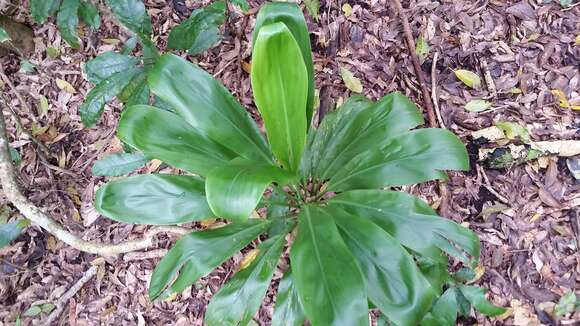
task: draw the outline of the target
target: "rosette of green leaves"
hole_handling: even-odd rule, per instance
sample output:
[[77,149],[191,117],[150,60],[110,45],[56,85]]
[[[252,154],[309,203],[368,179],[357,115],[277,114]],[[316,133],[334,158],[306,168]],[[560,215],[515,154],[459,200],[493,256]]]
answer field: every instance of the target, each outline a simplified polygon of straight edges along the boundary
[[[182,291],[254,241],[259,243],[229,282],[215,294],[204,315],[207,325],[246,325],[258,310],[286,246],[290,245],[290,267],[279,284],[272,325],[300,325],[307,319],[313,325],[368,325],[368,306],[376,307],[393,323],[399,325],[417,325],[428,315],[444,296],[444,287],[451,279],[447,271],[448,256],[474,267],[479,258],[479,241],[472,231],[438,215],[431,207],[416,197],[388,188],[446,178],[445,170],[467,170],[469,164],[466,150],[460,140],[449,131],[438,129],[413,129],[424,123],[422,114],[410,100],[399,93],[390,94],[375,102],[359,96],[350,98],[335,112],[326,116],[318,128],[309,128],[313,103],[312,61],[306,23],[299,7],[292,3],[274,2],[263,6],[258,15],[254,34],[251,79],[255,102],[264,123],[266,138],[249,114],[226,88],[201,68],[175,55],[163,54],[148,73],[147,84],[152,92],[171,107],[171,111],[144,105],[132,105],[125,109],[119,122],[118,137],[125,143],[149,157],[158,159],[187,173],[180,175],[154,174],[133,176],[108,182],[98,190],[95,207],[104,215],[121,222],[143,224],[177,224],[219,217],[229,221],[225,226],[193,232],[178,240],[156,267],[151,277],[149,296],[154,299]],[[266,209],[265,217],[251,218],[258,206]],[[269,187],[272,195],[262,197]]]

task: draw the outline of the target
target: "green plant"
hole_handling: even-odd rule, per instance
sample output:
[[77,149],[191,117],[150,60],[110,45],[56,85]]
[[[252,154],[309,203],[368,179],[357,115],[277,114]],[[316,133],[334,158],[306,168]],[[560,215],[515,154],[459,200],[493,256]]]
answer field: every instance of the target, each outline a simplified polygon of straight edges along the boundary
[[[144,154],[190,173],[186,175],[151,174],[133,176],[108,182],[98,190],[95,205],[100,213],[120,222],[155,225],[184,223],[219,217],[232,222],[221,227],[192,232],[179,239],[157,266],[151,277],[149,296],[154,299],[181,292],[256,239],[260,240],[255,249],[247,253],[238,271],[213,298],[206,311],[205,322],[209,325],[246,325],[259,308],[285,247],[289,247],[290,266],[279,285],[272,325],[301,325],[307,318],[312,325],[368,325],[369,302],[397,325],[451,325],[460,307],[464,314],[469,303],[485,313],[497,314],[503,311],[484,300],[483,289],[464,286],[449,275],[447,254],[474,268],[479,258],[479,241],[472,231],[442,217],[417,197],[384,188],[446,178],[445,170],[468,170],[467,152],[461,141],[449,131],[438,129],[412,129],[424,123],[422,114],[411,101],[399,93],[393,93],[375,102],[360,96],[351,97],[335,112],[326,116],[318,128],[309,128],[313,108],[314,80],[308,31],[300,8],[295,4],[275,2],[266,4],[259,12],[254,32],[251,80],[255,101],[264,121],[267,143],[249,114],[221,84],[200,68],[175,55],[166,54],[159,57],[148,75],[148,85],[153,93],[171,106],[173,112],[145,105],[136,105],[125,108],[119,123],[118,136],[122,141]],[[260,218],[251,213],[259,208],[266,210]]]

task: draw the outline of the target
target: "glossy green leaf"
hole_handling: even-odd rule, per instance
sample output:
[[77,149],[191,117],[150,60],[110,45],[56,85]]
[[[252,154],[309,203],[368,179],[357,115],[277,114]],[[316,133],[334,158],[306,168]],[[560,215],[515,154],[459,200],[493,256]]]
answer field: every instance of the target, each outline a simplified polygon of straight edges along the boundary
[[446,256],[442,255],[434,244],[429,251],[433,251],[436,252],[437,261],[432,259],[421,255],[417,253],[413,253],[416,263],[423,275],[428,281],[431,285],[432,289],[436,292],[437,296],[441,294],[443,289],[443,285],[447,283],[450,277],[448,270],[448,260]]
[[350,98],[336,111],[326,116],[317,130],[310,132],[314,134],[306,149],[301,169],[304,176],[312,175],[322,179],[327,179],[334,175],[357,156],[363,152],[374,149],[381,143],[387,142],[394,137],[403,133],[419,125],[423,124],[424,120],[422,114],[410,100],[399,92],[394,92],[384,97],[376,103],[369,101],[366,97],[354,96]]
[[283,185],[294,179],[294,175],[275,166],[259,162],[237,159],[228,164],[214,169],[207,175],[206,190],[208,202],[214,213],[218,216],[236,221],[244,221],[248,218],[257,205],[264,192],[270,183],[275,182]]
[[486,299],[485,294],[485,290],[476,286],[460,285],[458,289],[462,294],[471,304],[474,308],[483,314],[489,316],[496,316],[505,313],[506,309],[501,307],[496,306],[491,303]]
[[149,85],[153,93],[169,104],[182,119],[188,123],[200,133],[228,148],[233,152],[243,157],[264,162],[271,162],[271,153],[264,139],[252,118],[227,89],[206,72],[195,65],[177,56],[170,54],[165,54],[159,58],[155,66],[149,73]]
[[258,255],[250,265],[236,273],[231,280],[214,295],[206,309],[204,322],[209,326],[231,326],[246,325],[252,318],[258,310],[267,291],[286,241],[284,235],[268,239],[257,247]]
[[174,292],[179,292],[195,282],[201,277],[207,274],[249,243],[267,229],[271,222],[263,220],[250,220],[244,223],[236,223],[215,229],[193,232],[180,238],[156,267],[152,275],[149,290],[149,297],[154,300],[166,290]]
[[243,11],[245,12],[249,10],[250,7],[247,1],[248,0],[230,0],[230,4],[231,3],[237,6]]
[[300,48],[304,63],[307,71],[308,83],[308,95],[306,105],[306,113],[307,129],[310,125],[314,108],[314,73],[310,37],[304,16],[300,8],[296,3],[284,2],[268,2],[262,6],[257,16],[252,38],[252,48],[255,48],[255,44],[260,30],[264,26],[278,22],[283,22],[290,31]]
[[91,83],[97,84],[106,79],[113,76],[117,73],[132,69],[138,64],[139,60],[135,57],[118,53],[111,51],[102,54],[87,62],[84,67],[87,78]]
[[281,187],[274,187],[270,195],[266,200],[267,218],[273,222],[267,234],[271,237],[282,233],[286,233],[288,229],[292,229],[295,224],[295,220],[287,218],[290,213],[291,208],[287,202],[287,198]]
[[145,105],[149,104],[150,92],[147,82],[147,73],[144,71],[135,76],[123,90],[118,96],[118,99],[126,105],[124,106],[130,106],[143,104]]
[[285,168],[294,172],[298,167],[305,144],[307,126],[305,109],[308,94],[307,73],[299,46],[290,31],[283,22],[262,26],[255,42],[252,56],[251,81],[255,101],[263,119],[269,142],[275,155]]
[[80,48],[80,41],[77,34],[78,18],[78,13],[80,5],[80,0],[63,0],[59,11],[57,15],[57,26],[60,33],[63,39],[73,48]]
[[433,307],[431,312],[427,314],[421,322],[420,326],[455,326],[457,317],[458,307],[456,296],[456,289],[452,287],[447,290],[443,295],[439,297]]
[[11,39],[9,35],[8,34],[5,29],[0,27],[0,43],[7,41],[9,41]]
[[284,275],[278,287],[276,298],[276,303],[272,319],[272,326],[298,326],[303,325],[306,317],[292,277],[292,273],[289,269]]
[[95,5],[88,1],[81,0],[79,9],[78,14],[82,21],[93,30],[97,30],[100,26],[100,17],[98,9]]
[[225,1],[219,0],[205,7],[193,11],[188,19],[171,29],[168,39],[168,48],[173,49],[179,49],[188,50],[190,55],[196,55],[206,50],[222,38],[218,28],[225,22]]
[[305,206],[299,215],[298,234],[290,252],[291,263],[293,268],[293,278],[307,317],[313,325],[356,325],[365,326],[369,325],[367,299],[365,293],[365,285],[361,271],[355,259],[343,241],[335,224],[332,217],[322,208],[311,206]]
[[43,24],[49,16],[53,15],[58,9],[61,3],[61,0],[29,0],[30,9],[30,13],[32,17],[36,23]]
[[144,105],[136,105],[125,109],[122,113],[118,128],[118,137],[124,142],[151,158],[157,158],[173,166],[199,175],[206,176],[215,168],[224,165],[233,159],[234,155],[229,150],[205,137],[175,114],[161,109]]
[[451,132],[446,130],[425,128],[408,132],[384,141],[377,140],[378,146],[369,148],[355,156],[332,176],[329,182],[328,190],[337,192],[352,189],[369,189],[390,186],[414,184],[436,179],[446,179],[446,174],[442,170],[469,170],[469,161],[466,149],[462,142]]
[[78,110],[84,125],[88,128],[93,127],[99,120],[103,112],[105,104],[109,102],[122,91],[125,87],[132,79],[136,75],[142,71],[141,68],[132,68],[123,72],[115,74],[99,83],[96,87],[92,88],[86,96],[85,100]]
[[93,175],[102,176],[120,176],[125,175],[145,165],[149,160],[147,157],[140,153],[118,153],[106,156],[106,157],[95,162],[92,167],[92,171]]
[[148,14],[142,0],[106,0],[106,2],[115,16],[119,21],[122,24],[129,30],[133,32],[143,39],[151,39],[152,29],[151,19]]
[[405,325],[414,326],[418,324],[424,314],[428,312],[435,294],[415,263],[412,256],[405,250],[395,238],[368,219],[348,214],[341,209],[329,209],[329,213],[334,219],[347,246],[357,260],[365,278],[366,292],[370,300],[392,321],[397,325]]
[[357,190],[342,193],[332,198],[328,204],[339,205],[351,214],[369,219],[386,231],[404,246],[416,252],[437,262],[445,262],[445,258],[440,253],[439,249],[463,261],[469,261],[468,253],[475,260],[479,260],[480,246],[477,236],[470,230],[461,226],[450,220],[437,216],[436,212],[427,204],[414,196],[404,193],[392,191],[372,190]]
[[7,245],[12,241],[16,239],[24,228],[30,224],[27,220],[16,220],[11,222],[3,224],[0,224],[0,249]]
[[134,224],[162,225],[179,224],[197,220],[203,220],[214,216],[207,204],[204,192],[204,182],[197,178],[190,176],[155,174],[133,176],[109,182],[98,189],[94,205],[101,214],[117,221]]

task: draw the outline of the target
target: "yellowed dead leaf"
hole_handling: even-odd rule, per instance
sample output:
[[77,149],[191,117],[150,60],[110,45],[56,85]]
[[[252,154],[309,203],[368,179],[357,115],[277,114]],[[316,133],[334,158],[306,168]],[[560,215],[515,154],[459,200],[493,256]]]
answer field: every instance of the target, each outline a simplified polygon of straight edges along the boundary
[[344,3],[342,7],[342,10],[344,14],[344,16],[348,18],[348,17],[352,15],[352,13],[353,9],[351,5],[347,3]]
[[349,70],[347,68],[341,67],[340,70],[341,76],[344,82],[346,87],[353,92],[358,93],[362,93],[363,89],[363,87],[361,81]]
[[575,39],[575,44],[576,46],[580,46],[580,34],[578,34]]
[[43,95],[42,94],[39,98],[39,108],[38,113],[40,117],[44,117],[48,112],[49,106],[48,99]]
[[551,91],[552,95],[556,97],[559,101],[559,106],[563,108],[570,108],[570,104],[563,91],[556,89],[552,90]]
[[74,94],[76,91],[74,87],[71,84],[64,80],[60,79],[57,78],[56,81],[57,87],[62,90],[71,94]]
[[511,305],[513,313],[514,321],[513,325],[518,326],[539,326],[541,325],[537,316],[537,315],[532,312],[530,308],[526,306],[516,299],[511,300]]
[[457,78],[469,87],[476,89],[480,87],[481,85],[481,80],[479,76],[475,73],[468,70],[464,70],[460,69],[459,70],[455,70],[454,72]]
[[240,270],[242,270],[246,268],[256,259],[260,252],[260,250],[258,249],[253,249],[245,255],[240,264]]
[[211,218],[213,219],[209,219],[203,220],[200,222],[200,224],[203,229],[207,229],[216,224],[217,219]]
[[575,156],[580,154],[580,140],[556,140],[554,141],[546,141],[534,142],[530,143],[532,148],[543,152],[552,154],[557,155],[563,157],[568,157]]
[[485,267],[481,265],[477,265],[475,269],[474,268],[475,276],[475,277],[466,284],[471,284],[476,282],[484,275],[485,271]]
[[494,141],[505,138],[503,131],[499,128],[495,126],[491,126],[493,127],[490,127],[479,130],[472,132],[471,136],[475,139],[482,138],[482,137],[490,141]]

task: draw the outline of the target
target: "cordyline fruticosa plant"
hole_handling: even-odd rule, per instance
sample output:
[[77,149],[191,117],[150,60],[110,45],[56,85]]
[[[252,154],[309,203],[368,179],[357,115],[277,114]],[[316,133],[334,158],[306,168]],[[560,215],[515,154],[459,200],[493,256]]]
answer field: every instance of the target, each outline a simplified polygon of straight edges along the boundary
[[[232,222],[224,226],[193,232],[179,239],[157,266],[152,274],[149,291],[151,300],[182,291],[259,237],[259,245],[247,255],[239,270],[213,298],[206,311],[205,322],[209,325],[246,325],[258,310],[285,247],[289,246],[290,265],[278,287],[272,325],[299,325],[308,319],[312,325],[368,325],[369,307],[376,307],[393,323],[399,325],[452,325],[458,313],[469,314],[470,304],[484,313],[498,314],[503,311],[485,300],[483,289],[460,284],[447,272],[448,254],[473,267],[479,257],[479,241],[470,230],[439,216],[424,202],[410,195],[384,188],[445,178],[444,170],[464,170],[468,168],[467,153],[460,140],[449,131],[438,129],[412,129],[424,123],[421,112],[403,95],[395,92],[375,102],[359,96],[350,98],[335,112],[327,116],[317,129],[309,128],[313,108],[314,88],[313,69],[308,31],[299,6],[288,3],[269,3],[259,12],[253,37],[251,80],[255,101],[265,125],[268,143],[248,113],[222,85],[199,67],[171,53],[161,56],[149,74],[148,83],[153,93],[172,106],[174,112],[143,105],[130,106],[123,112],[118,129],[119,138],[148,157],[156,158],[194,175],[153,174],[133,176],[106,183],[97,193],[96,206],[101,213],[117,221],[150,225],[177,224],[218,217]],[[267,207],[266,217],[250,217],[257,207]],[[262,198],[268,187],[272,194]]]

